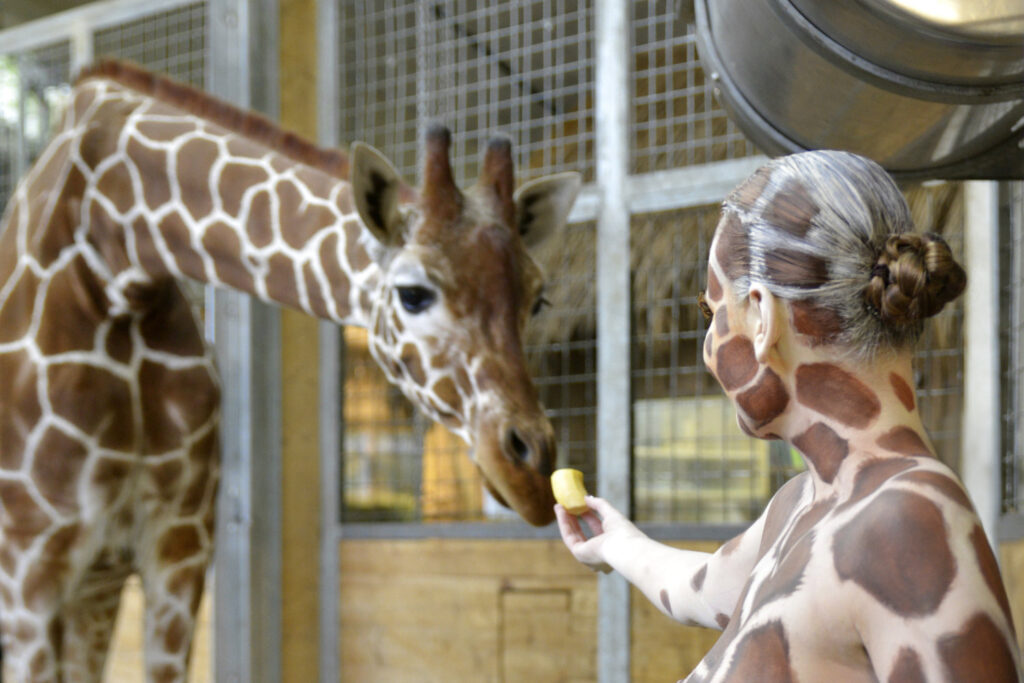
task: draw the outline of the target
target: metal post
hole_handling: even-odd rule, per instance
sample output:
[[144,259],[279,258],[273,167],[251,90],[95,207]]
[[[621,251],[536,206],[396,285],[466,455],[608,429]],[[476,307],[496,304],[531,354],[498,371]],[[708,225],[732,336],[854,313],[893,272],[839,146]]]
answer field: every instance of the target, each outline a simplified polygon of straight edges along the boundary
[[[630,380],[630,219],[626,199],[628,152],[628,4],[617,0],[597,0],[596,11],[596,178],[602,204],[597,222],[597,247],[598,431],[597,437],[598,493],[627,515],[631,510],[630,425],[631,421]],[[602,683],[627,683],[630,679],[630,591],[628,583],[618,574],[599,576],[598,595],[598,680]]]
[[970,181],[965,184],[965,266],[969,277],[964,308],[965,347],[964,352],[964,395],[970,398],[964,404],[962,433],[972,435],[962,442],[962,470],[964,482],[978,512],[990,542],[995,547],[997,525],[1000,513],[1001,433],[999,337],[999,233],[998,184],[991,181]]
[[[280,481],[280,313],[246,295],[234,292],[217,292],[215,306],[215,338],[223,388],[222,449],[222,482],[218,501],[215,562],[214,625],[214,680],[230,683],[272,682],[281,680],[280,585],[281,500]],[[273,116],[277,107],[275,31],[267,30],[275,18],[266,16],[264,3],[250,3],[243,0],[209,0],[210,60],[207,87],[220,97],[244,107],[256,107]]]
[[[319,683],[338,683],[341,679],[340,652],[340,609],[339,598],[340,564],[339,559],[341,482],[340,473],[342,442],[342,401],[341,362],[342,344],[341,327],[330,322],[321,322],[319,328],[319,422],[321,527],[319,559]],[[338,4],[336,0],[317,0],[318,19],[317,34],[319,56],[317,73],[318,137],[322,145],[338,146],[338,99],[337,86]]]

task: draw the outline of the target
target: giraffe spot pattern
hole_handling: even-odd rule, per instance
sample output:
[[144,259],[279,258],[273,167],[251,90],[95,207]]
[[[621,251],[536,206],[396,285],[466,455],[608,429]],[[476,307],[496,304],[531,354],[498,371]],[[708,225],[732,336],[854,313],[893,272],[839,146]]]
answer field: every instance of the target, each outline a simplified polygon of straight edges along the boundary
[[180,185],[180,194],[190,197],[185,206],[193,220],[199,220],[208,216],[213,211],[213,199],[208,182],[214,165],[220,154],[218,147],[213,141],[201,138],[193,138],[188,140],[178,148],[176,160],[178,172],[176,176]]
[[734,213],[727,213],[722,218],[717,229],[715,252],[716,259],[729,280],[734,281],[743,275],[747,275],[749,268],[749,250],[748,239],[740,219]]
[[699,593],[702,589],[707,573],[707,564],[705,563],[695,572],[691,579],[691,586],[694,591]]
[[871,389],[851,373],[835,365],[827,363],[814,363],[799,366],[796,371],[796,384],[797,400],[804,405],[826,416],[857,429],[862,429],[871,424],[881,411],[880,401]]
[[999,606],[1009,625],[1013,623],[1008,597],[1001,578],[998,564],[982,527],[976,523],[969,537],[980,571],[985,582]]
[[661,589],[659,595],[660,600],[664,608],[668,614],[672,614],[672,609],[670,600],[669,595],[666,589]]
[[185,524],[169,528],[160,538],[158,544],[158,556],[161,561],[168,564],[173,564],[195,556],[200,550],[202,546],[198,531],[193,525]]
[[758,169],[746,180],[729,195],[727,201],[749,211],[761,196],[764,190],[771,178],[772,172],[768,167],[763,166]]
[[947,532],[942,512],[933,502],[918,494],[887,490],[880,493],[869,506],[837,532],[834,539],[834,563],[839,577],[845,581],[853,581],[881,603],[902,617],[918,617],[932,614],[938,609],[956,574],[956,563],[946,537]]
[[907,647],[902,647],[899,652],[894,665],[887,680],[887,683],[927,683],[922,668],[920,658],[916,651]]
[[30,316],[24,315],[24,311],[31,310],[40,284],[39,278],[29,269],[25,269],[17,280],[4,302],[0,303],[0,344],[13,342],[22,338],[28,333],[32,321]]
[[803,535],[791,545],[788,552],[782,555],[772,574],[759,587],[752,604],[752,609],[756,610],[773,601],[787,597],[800,589],[808,563],[810,562],[814,539],[813,531]]
[[919,455],[924,456],[930,455],[930,450],[917,432],[907,426],[900,426],[892,429],[879,437],[877,441],[877,445],[887,450],[909,456]]
[[755,428],[759,428],[771,422],[785,411],[789,403],[789,395],[777,374],[769,368],[764,368],[756,385],[740,394],[735,398],[737,403],[750,419],[754,421]]
[[794,178],[788,178],[774,195],[763,213],[763,219],[771,225],[792,235],[799,238],[804,238],[812,226],[813,220],[818,214],[820,210],[817,204],[811,197],[806,186],[800,181]]
[[708,271],[707,284],[707,297],[713,302],[718,302],[721,298],[723,294],[722,285],[713,270],[709,269]]
[[967,510],[973,511],[973,505],[961,486],[951,477],[941,473],[927,470],[916,470],[899,476],[895,481],[926,485],[935,489]]
[[772,621],[746,634],[736,647],[730,668],[724,680],[747,681],[757,681],[761,683],[789,683],[795,681],[789,660],[789,644],[782,622]]
[[230,216],[236,217],[241,215],[244,194],[253,188],[268,181],[269,175],[264,168],[252,164],[230,163],[224,165],[218,179],[218,192],[223,210]]
[[275,292],[275,298],[282,302],[297,306],[299,299],[298,289],[293,261],[284,253],[276,252],[267,260],[267,271],[265,277],[265,290]]
[[793,300],[789,304],[793,327],[800,334],[809,338],[812,346],[831,343],[839,339],[843,330],[842,318],[836,313],[825,307],[808,300]]
[[722,386],[728,391],[734,390],[746,384],[755,377],[758,367],[753,345],[749,339],[742,336],[738,336],[720,345],[717,351],[715,371]]
[[793,439],[793,445],[804,454],[824,482],[831,483],[843,461],[849,453],[848,442],[840,437],[837,433],[824,423],[815,423],[810,428]]
[[725,337],[729,332],[728,309],[726,305],[722,305],[716,310],[714,318],[715,332],[721,337]]
[[1013,683],[1017,681],[1017,669],[1012,652],[1002,633],[987,615],[979,613],[971,618],[961,629],[940,639],[938,648],[950,680],[959,681],[982,681],[994,683]]
[[141,177],[146,180],[141,183],[143,196],[146,205],[151,209],[157,209],[169,202],[172,196],[172,190],[168,177],[164,171],[167,167],[168,159],[165,151],[145,145],[138,138],[132,137],[127,144],[126,151]]
[[255,289],[253,276],[245,266],[241,240],[235,229],[223,222],[217,221],[208,226],[202,238],[202,246],[212,258],[214,262],[216,278],[226,286],[246,292],[253,293]]
[[[780,488],[770,501],[765,522],[759,554],[763,555],[781,536],[804,492],[804,487],[808,477],[804,474],[791,479]],[[742,537],[736,537],[736,541]]]
[[51,426],[44,434],[36,448],[30,472],[31,477],[39,494],[59,513],[66,515],[73,514],[78,506],[77,486],[79,476],[88,454],[84,445]]
[[857,503],[872,493],[878,490],[882,483],[904,471],[915,466],[915,462],[911,458],[877,458],[869,460],[862,465],[855,476],[854,485],[849,498],[838,509],[844,509]]
[[894,372],[889,374],[889,380],[894,392],[898,399],[908,411],[914,410],[915,404],[915,400],[914,391],[904,378]]

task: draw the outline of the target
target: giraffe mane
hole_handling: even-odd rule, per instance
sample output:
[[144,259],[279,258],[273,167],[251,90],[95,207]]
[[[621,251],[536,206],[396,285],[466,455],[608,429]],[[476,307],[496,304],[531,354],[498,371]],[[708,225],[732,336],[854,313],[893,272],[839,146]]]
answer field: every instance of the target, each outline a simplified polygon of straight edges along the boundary
[[195,115],[274,150],[295,161],[317,169],[339,179],[347,180],[349,173],[349,157],[343,150],[322,147],[295,133],[286,130],[263,115],[241,109],[207,93],[163,75],[154,73],[128,62],[112,59],[103,59],[82,70],[75,81],[76,85],[88,79],[107,79]]

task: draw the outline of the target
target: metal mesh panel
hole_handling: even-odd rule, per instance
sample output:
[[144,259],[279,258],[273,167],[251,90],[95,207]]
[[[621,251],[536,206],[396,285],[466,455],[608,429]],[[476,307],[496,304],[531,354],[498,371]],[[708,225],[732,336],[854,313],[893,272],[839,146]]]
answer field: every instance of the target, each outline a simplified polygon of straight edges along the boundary
[[633,140],[630,167],[635,174],[702,164],[754,155],[758,152],[729,119],[713,95],[713,85],[706,77],[698,59],[695,26],[680,17],[692,12],[692,2],[633,0],[631,29],[633,67],[631,124]]
[[50,45],[0,57],[0,206],[5,206],[19,179],[46,145],[56,127],[69,91],[70,69],[70,42],[59,41]]
[[381,148],[409,180],[417,177],[417,143],[426,124],[440,121],[454,132],[453,163],[458,178],[473,179],[487,139],[498,132],[512,136],[520,178],[526,179],[564,170],[582,171],[589,181],[593,174],[593,59],[591,55],[592,14],[589,3],[570,0],[503,1],[485,4],[467,0],[435,2],[353,0],[340,3],[339,141],[362,140]]
[[205,68],[207,61],[207,43],[206,4],[201,2],[146,16],[134,21],[96,31],[93,37],[94,53],[97,58],[109,56],[132,61],[151,70],[164,73],[191,85],[202,88],[205,84]]
[[1009,314],[1002,319],[1009,323],[1005,341],[1006,356],[1003,382],[1004,422],[1002,511],[1020,514],[1024,511],[1024,431],[1021,427],[1024,423],[1024,183],[1014,182],[1006,186],[1006,219],[1009,250],[1006,275],[1001,277],[1004,290],[1003,298]]

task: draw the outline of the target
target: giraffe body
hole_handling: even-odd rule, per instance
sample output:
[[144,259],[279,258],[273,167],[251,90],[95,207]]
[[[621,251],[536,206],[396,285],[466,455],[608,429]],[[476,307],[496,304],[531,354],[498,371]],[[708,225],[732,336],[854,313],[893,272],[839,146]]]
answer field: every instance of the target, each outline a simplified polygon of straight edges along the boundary
[[[0,627],[7,681],[99,680],[125,577],[138,571],[146,595],[146,678],[155,681],[184,680],[195,615],[212,546],[218,471],[217,434],[219,391],[212,355],[177,280],[188,278],[232,288],[336,322],[368,326],[372,350],[388,376],[425,411],[468,439],[490,490],[536,524],[550,521],[551,493],[545,485],[553,454],[552,433],[524,367],[519,333],[540,290],[540,275],[521,242],[531,229],[562,224],[579,186],[575,176],[536,181],[514,195],[508,142],[498,141],[489,148],[480,183],[467,195],[455,188],[447,158],[448,132],[432,130],[422,192],[404,185],[387,162],[369,147],[356,147],[351,161],[344,155],[314,146],[199,93],[125,65],[103,64],[74,87],[65,123],[14,193],[0,238]],[[480,316],[481,292],[485,292],[491,308]]]

